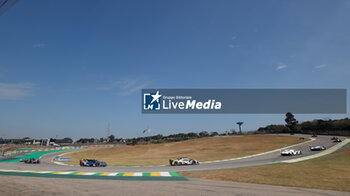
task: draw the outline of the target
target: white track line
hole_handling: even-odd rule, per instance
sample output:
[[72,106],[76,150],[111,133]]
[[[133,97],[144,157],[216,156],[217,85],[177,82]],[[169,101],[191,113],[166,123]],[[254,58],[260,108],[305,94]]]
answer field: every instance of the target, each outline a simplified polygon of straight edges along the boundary
[[110,173],[106,176],[115,176],[119,173]]
[[142,176],[144,174],[141,172],[135,172],[133,176]]
[[75,172],[63,172],[58,174],[63,175],[74,173]]
[[168,172],[160,172],[160,176],[164,176],[171,177],[170,173]]
[[97,173],[95,172],[88,172],[84,173],[86,172],[80,172],[85,174],[81,174],[83,175],[93,175]]
[[54,172],[55,171],[38,171],[33,173],[38,173],[42,174]]
[[243,159],[254,157],[267,154],[279,151],[283,149],[289,148],[303,144],[310,143],[308,142],[312,142],[316,139],[313,138],[309,138],[312,140],[308,141],[302,143],[296,144],[289,146],[277,149],[274,150],[261,153],[247,156],[235,158],[230,159],[220,160],[210,161],[200,162],[202,165],[202,163],[207,164],[205,163],[221,162],[229,160],[229,161]]

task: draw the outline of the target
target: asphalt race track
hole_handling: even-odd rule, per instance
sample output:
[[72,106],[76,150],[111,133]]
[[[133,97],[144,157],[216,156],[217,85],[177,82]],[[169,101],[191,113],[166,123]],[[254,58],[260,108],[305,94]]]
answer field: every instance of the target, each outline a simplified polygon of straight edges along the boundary
[[[66,152],[60,152],[52,153],[45,155],[41,157],[41,164],[37,165],[33,164],[24,164],[20,162],[6,163],[0,163],[0,169],[26,170],[45,171],[62,171],[85,172],[155,172],[166,171],[170,172],[175,171],[175,172],[184,171],[190,171],[211,170],[220,169],[237,168],[242,167],[263,165],[281,161],[303,157],[315,154],[321,151],[310,151],[308,146],[319,145],[325,146],[328,149],[336,144],[330,138],[333,136],[319,136],[315,138],[315,140],[307,143],[303,143],[291,148],[302,151],[302,155],[288,156],[281,156],[279,151],[269,153],[262,155],[242,159],[225,161],[206,163],[201,163],[200,165],[178,166],[151,166],[129,167],[93,167],[68,166],[55,164],[52,160],[59,154],[68,153]],[[294,135],[300,137],[311,137],[308,135]],[[340,138],[343,140],[344,138]]]
[[[184,181],[175,181],[153,180],[142,181],[140,177],[135,177],[131,180],[106,180],[95,178],[88,179],[60,178],[38,177],[33,177],[32,175],[22,176],[21,172],[18,172],[19,175],[0,175],[0,185],[3,195],[38,195],[38,189],[42,195],[127,195],[211,195],[262,195],[270,196],[274,195],[278,196],[311,195],[327,195],[332,196],[349,195],[349,192],[345,192],[280,186],[231,182],[197,179],[188,179]],[[68,152],[55,152],[41,156],[41,164],[35,165],[26,164],[19,162],[6,162],[0,163],[0,169],[5,170],[53,171],[74,172],[159,172],[211,170],[262,165],[292,159],[303,157],[319,153],[318,151],[309,151],[309,146],[316,145],[325,145],[327,149],[337,144],[332,141],[330,136],[319,136],[313,141],[297,145],[291,148],[302,151],[302,155],[282,157],[279,151],[264,154],[248,158],[226,161],[208,163],[204,163],[194,166],[162,166],[140,167],[110,167],[100,168],[59,165],[51,162],[57,155]],[[298,137],[311,137],[304,135],[294,135]],[[159,177],[165,179],[174,177]],[[51,175],[61,176],[56,173]],[[140,180],[135,179],[140,178]]]
[[27,196],[48,195],[76,196],[81,195],[92,195],[111,196],[118,195],[122,196],[126,195],[137,196],[153,196],[157,195],[162,196],[170,196],[189,195],[194,196],[201,195],[205,196],[209,195],[218,196],[290,196],[349,196],[349,192],[332,191],[328,190],[309,189],[297,187],[291,187],[244,183],[217,181],[212,180],[192,179],[188,181],[123,181],[75,179],[45,178],[22,177],[16,176],[0,176],[1,194],[7,196],[14,196],[23,195]]

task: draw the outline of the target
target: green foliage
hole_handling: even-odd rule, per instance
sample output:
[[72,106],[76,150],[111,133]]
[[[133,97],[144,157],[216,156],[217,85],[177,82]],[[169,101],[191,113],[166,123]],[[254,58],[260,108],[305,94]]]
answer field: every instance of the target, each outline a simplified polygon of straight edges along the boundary
[[15,144],[21,144],[23,143],[19,140],[16,140],[12,142]]
[[109,141],[110,142],[114,142],[115,140],[115,136],[112,134],[108,137]]
[[263,133],[289,133],[290,131],[290,129],[284,125],[269,125],[263,128],[260,128],[259,127],[258,132]]
[[209,136],[209,133],[207,131],[203,131],[199,133],[200,138],[201,137],[205,137]]
[[311,131],[319,133],[330,132],[350,132],[350,120],[347,118],[343,119],[337,120],[319,120],[307,121],[300,124],[301,129],[305,131]]
[[[296,126],[296,127],[293,131],[296,133],[317,134],[341,135],[350,135],[350,119],[346,118],[345,119],[333,120],[322,120],[320,119],[311,121],[307,121],[303,122]],[[268,126],[259,128],[257,131],[259,133],[289,133],[291,129],[291,128],[288,127],[283,125],[270,125]]]
[[78,140],[77,143],[94,143],[95,139],[93,138],[82,138]]
[[234,135],[238,134],[236,130],[235,129],[231,129],[229,134]]
[[187,134],[188,137],[193,138],[197,138],[198,136],[198,134],[193,132],[191,132]]
[[286,124],[286,128],[287,126],[290,130],[290,133],[293,134],[297,129],[298,121],[295,119],[293,114],[289,112],[288,113],[287,111],[285,120]]

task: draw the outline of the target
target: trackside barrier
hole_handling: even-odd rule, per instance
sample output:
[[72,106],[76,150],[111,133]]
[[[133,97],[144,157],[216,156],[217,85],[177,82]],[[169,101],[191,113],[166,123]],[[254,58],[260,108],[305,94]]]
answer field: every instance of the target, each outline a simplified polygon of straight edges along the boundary
[[100,148],[113,147],[115,146],[113,145],[87,145],[83,147],[87,147]]
[[43,152],[48,151],[59,150],[63,150],[67,149],[65,150],[73,149],[71,150],[76,149],[80,149],[83,147],[76,147],[69,146],[65,147],[58,147],[54,148],[40,149],[24,150],[16,150],[4,152],[4,157],[13,154],[27,152]]
[[71,162],[71,158],[58,158],[58,161],[63,162]]

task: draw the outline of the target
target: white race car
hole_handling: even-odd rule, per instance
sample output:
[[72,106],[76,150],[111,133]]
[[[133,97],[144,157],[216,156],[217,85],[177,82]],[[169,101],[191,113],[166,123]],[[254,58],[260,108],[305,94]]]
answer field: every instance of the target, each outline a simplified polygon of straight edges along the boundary
[[184,157],[179,157],[181,158],[174,159],[170,159],[169,161],[171,166],[189,165],[197,165],[200,163],[197,160],[191,159]]
[[285,149],[287,150],[281,150],[281,152],[280,152],[282,156],[288,156],[299,155],[303,153],[299,150],[289,149]]

